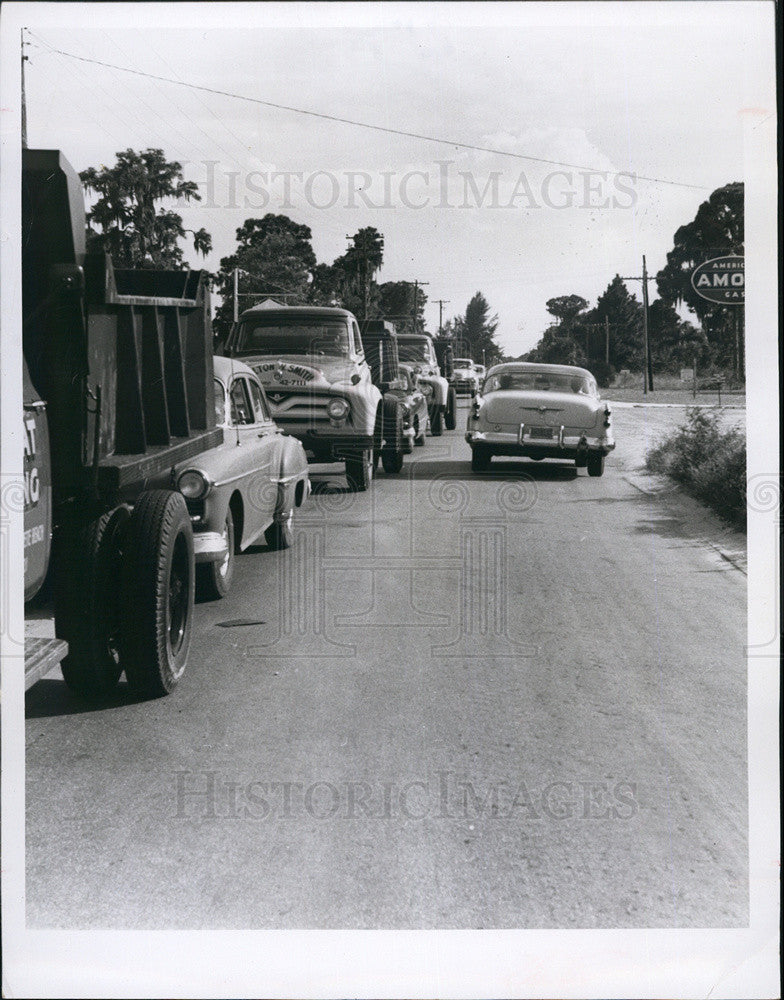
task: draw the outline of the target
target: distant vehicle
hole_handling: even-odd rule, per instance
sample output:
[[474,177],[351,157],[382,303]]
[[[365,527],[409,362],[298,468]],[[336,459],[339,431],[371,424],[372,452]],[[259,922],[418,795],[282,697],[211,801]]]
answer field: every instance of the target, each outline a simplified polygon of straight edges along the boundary
[[464,391],[473,394],[478,390],[480,379],[475,367],[474,362],[468,358],[455,358],[454,363],[454,375],[453,384],[457,392]]
[[454,393],[450,394],[450,388],[447,379],[443,377],[439,367],[432,338],[428,334],[398,333],[398,347],[401,362],[410,364],[418,378],[419,387],[427,399],[431,430],[433,437],[442,435],[446,415],[450,425],[455,418],[455,404]]
[[485,365],[476,363],[475,362],[474,366],[477,373],[481,382],[485,377],[487,369]]
[[573,460],[577,468],[587,468],[589,476],[602,476],[606,455],[615,447],[609,406],[601,400],[594,376],[585,369],[569,366],[514,362],[494,366],[489,370],[479,393],[474,398],[468,415],[466,439],[472,450],[472,470],[487,471],[494,455],[530,457],[535,460],[554,458]]
[[427,401],[418,384],[418,377],[415,373],[412,366],[400,364],[400,387],[397,391],[403,407],[403,420],[404,450],[408,453],[412,453],[414,445],[421,446],[425,445],[425,438],[429,423],[429,418]]
[[454,376],[454,352],[451,339],[445,338],[434,338],[433,343],[441,375],[446,379],[449,385],[446,407],[444,414],[444,425],[447,430],[454,430],[457,425],[457,408],[456,391],[453,384]]
[[382,394],[381,419],[377,421],[374,454],[376,466],[380,458],[386,474],[396,474],[402,470],[405,452],[404,441],[404,414],[399,392],[401,376],[395,327],[391,322],[382,319],[364,320],[361,326],[361,333],[366,359],[370,367],[372,381]]
[[292,512],[303,504],[310,492],[307,457],[301,443],[295,438],[282,433],[273,420],[260,382],[248,366],[234,359],[215,357],[214,362],[214,391],[215,423],[224,429],[223,443],[181,463],[174,469],[173,482],[185,498],[193,527],[197,584],[203,596],[220,599],[229,592],[234,571],[235,554],[246,549],[262,535],[271,549],[286,549],[292,544]]
[[244,360],[255,372],[264,386],[274,420],[284,429],[299,439],[313,462],[344,461],[349,487],[357,492],[369,489],[373,478],[376,429],[382,417],[382,393],[373,384],[356,319],[350,311],[329,307],[288,307],[268,299],[242,313],[227,341],[226,355]]

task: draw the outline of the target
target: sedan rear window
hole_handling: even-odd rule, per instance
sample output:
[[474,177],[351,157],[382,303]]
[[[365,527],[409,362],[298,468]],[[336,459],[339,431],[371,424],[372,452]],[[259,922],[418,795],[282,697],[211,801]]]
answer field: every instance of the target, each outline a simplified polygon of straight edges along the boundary
[[595,395],[595,387],[592,380],[578,374],[571,375],[567,373],[509,371],[498,373],[489,377],[486,382],[484,392],[501,391],[543,391],[566,392],[585,395]]

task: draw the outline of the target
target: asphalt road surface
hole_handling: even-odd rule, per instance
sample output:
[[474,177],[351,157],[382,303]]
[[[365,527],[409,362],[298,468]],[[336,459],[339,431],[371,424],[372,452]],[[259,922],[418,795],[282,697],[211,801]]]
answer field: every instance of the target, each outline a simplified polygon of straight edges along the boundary
[[295,548],[279,554],[260,547],[239,557],[232,593],[223,601],[198,605],[189,669],[175,694],[154,702],[133,702],[123,684],[111,703],[92,709],[71,696],[56,673],[27,693],[27,918],[36,927],[201,928],[480,928],[737,927],[748,923],[745,633],[746,577],[707,546],[657,499],[641,492],[627,479],[647,410],[616,410],[617,449],[600,479],[565,465],[495,460],[489,474],[471,474],[463,405],[457,431],[427,440],[396,477],[380,474],[370,494],[350,495],[334,466],[314,469],[315,495],[299,515]]

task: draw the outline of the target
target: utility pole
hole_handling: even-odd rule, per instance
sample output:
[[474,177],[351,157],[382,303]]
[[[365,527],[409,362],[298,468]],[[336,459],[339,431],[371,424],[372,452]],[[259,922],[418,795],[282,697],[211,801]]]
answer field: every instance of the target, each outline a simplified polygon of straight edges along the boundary
[[21,30],[21,144],[23,149],[28,148],[27,135],[27,115],[26,102],[25,79],[25,63],[28,58],[24,53],[26,43],[24,37],[24,27]]
[[238,278],[239,270],[236,266],[233,271],[233,321],[236,326],[238,319],[238,297],[239,299],[238,290]]
[[645,255],[642,256],[643,266],[641,276],[623,276],[622,281],[642,281],[643,311],[643,391],[646,396],[649,389],[653,392],[653,383],[652,360],[649,341],[648,320],[648,281],[653,280],[653,276],[648,276]]
[[609,367],[609,319],[606,315],[604,322],[605,328],[605,364]]
[[437,300],[439,307],[439,339],[443,334],[443,328],[442,319],[443,305],[448,304],[451,300],[441,300]]

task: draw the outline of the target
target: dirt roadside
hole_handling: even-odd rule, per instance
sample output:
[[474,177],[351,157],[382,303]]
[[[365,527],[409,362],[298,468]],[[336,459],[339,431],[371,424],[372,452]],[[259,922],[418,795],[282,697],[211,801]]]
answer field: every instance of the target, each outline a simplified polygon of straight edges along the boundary
[[[616,440],[623,440],[623,449],[618,449],[608,460],[608,467],[614,466],[627,482],[644,494],[656,497],[682,525],[689,534],[715,551],[720,558],[746,574],[747,570],[746,535],[730,525],[698,500],[690,496],[676,483],[665,476],[649,474],[645,469],[645,456],[648,450],[681,425],[685,421],[686,406],[630,406],[615,406],[613,413]],[[745,431],[745,409],[727,409],[719,410],[722,428],[738,427]]]

